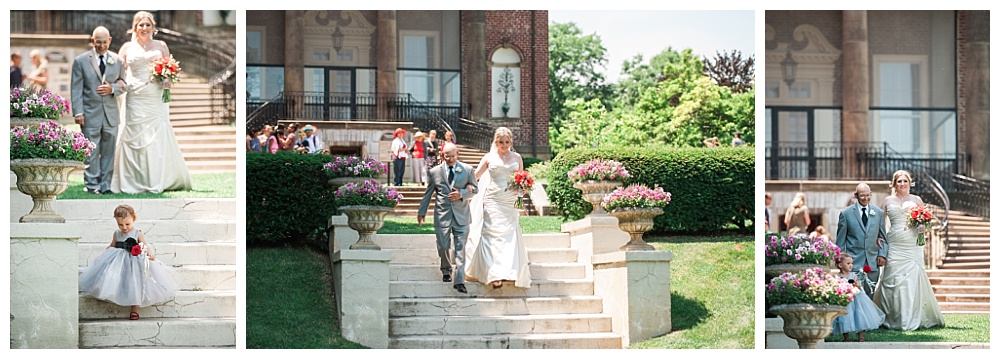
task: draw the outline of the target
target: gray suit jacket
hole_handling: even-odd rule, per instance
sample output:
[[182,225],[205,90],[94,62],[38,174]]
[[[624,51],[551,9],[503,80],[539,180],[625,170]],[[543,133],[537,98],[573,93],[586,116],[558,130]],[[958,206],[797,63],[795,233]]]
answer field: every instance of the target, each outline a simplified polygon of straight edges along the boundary
[[838,223],[836,245],[840,248],[842,253],[846,253],[854,259],[852,271],[861,270],[865,264],[869,264],[873,274],[877,279],[878,268],[876,260],[878,256],[886,256],[889,243],[883,243],[882,249],[878,247],[877,238],[886,238],[885,227],[885,212],[870,202],[867,207],[869,214],[868,227],[863,226],[862,222],[859,205],[855,204],[842,210],[839,216]]
[[[456,225],[465,226],[469,224],[471,217],[469,206],[472,198],[479,191],[471,167],[461,162],[456,162],[454,184],[448,183],[448,166],[445,161],[428,171],[428,184],[417,214],[425,217],[432,195],[435,199],[435,211],[434,221],[437,228],[447,228],[452,226],[452,220]],[[460,201],[451,201],[447,197],[452,187],[457,188],[462,196]],[[470,184],[474,187],[474,191],[467,191],[465,187]]]
[[106,66],[104,78],[113,88],[113,94],[109,96],[101,96],[97,94],[97,88],[102,82],[102,78],[99,68],[99,59],[97,53],[93,49],[76,57],[72,65],[71,86],[71,103],[73,115],[83,114],[85,118],[84,130],[101,128],[105,124],[113,127],[119,125],[119,115],[117,97],[125,93],[125,89],[118,86],[115,81],[124,78],[124,63],[121,57],[111,51],[106,52]]

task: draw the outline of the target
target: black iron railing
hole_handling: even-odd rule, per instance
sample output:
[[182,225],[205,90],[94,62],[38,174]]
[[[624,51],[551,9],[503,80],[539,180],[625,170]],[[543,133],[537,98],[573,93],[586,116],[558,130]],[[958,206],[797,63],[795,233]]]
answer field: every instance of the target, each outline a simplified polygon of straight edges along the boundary
[[[173,23],[172,11],[153,11],[152,13],[157,22],[158,31],[156,38],[164,41],[168,44],[171,54],[180,62],[183,72],[193,76],[206,79],[210,86],[212,119],[218,123],[234,124],[236,115],[235,80],[236,67],[235,56],[235,38],[231,41],[217,42],[204,40],[194,35],[181,33],[170,29]],[[113,40],[112,49],[117,51],[120,46],[132,38],[127,32],[131,28],[134,12],[126,11],[52,11],[49,15],[47,23],[40,23],[37,19],[37,11],[11,11],[11,34],[63,34],[90,35],[97,26],[103,26],[108,29]]]
[[957,174],[953,174],[948,178],[942,184],[950,195],[952,202],[952,208],[973,214],[983,218],[989,221],[990,215],[990,185],[989,181],[978,180]]
[[961,160],[960,156],[952,155],[941,156],[925,155],[903,155],[892,150],[886,142],[768,142],[765,146],[765,166],[767,179],[774,179],[883,180],[889,179],[894,171],[915,166],[932,171],[935,178],[945,178],[939,175],[956,173]]

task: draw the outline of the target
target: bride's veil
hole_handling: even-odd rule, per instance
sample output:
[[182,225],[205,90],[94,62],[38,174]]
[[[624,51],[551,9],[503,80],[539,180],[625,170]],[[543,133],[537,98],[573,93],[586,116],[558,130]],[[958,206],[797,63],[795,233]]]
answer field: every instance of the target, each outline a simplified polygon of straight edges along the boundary
[[[484,171],[477,184],[478,191],[470,203],[470,214],[469,233],[464,247],[466,268],[470,267],[476,251],[478,247],[482,232],[484,200],[486,189],[492,180],[489,170]],[[491,148],[490,152],[485,155],[473,173],[477,172],[481,166],[488,166],[488,161],[490,157],[497,154],[495,143]]]

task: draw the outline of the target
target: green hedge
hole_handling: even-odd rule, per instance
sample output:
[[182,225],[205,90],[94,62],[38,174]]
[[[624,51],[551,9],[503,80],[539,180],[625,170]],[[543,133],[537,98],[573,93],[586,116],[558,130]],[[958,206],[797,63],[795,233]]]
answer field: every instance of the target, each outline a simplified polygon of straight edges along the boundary
[[[275,153],[247,153],[246,162],[246,193],[247,245],[272,245],[296,242],[306,242],[311,243],[324,235],[326,226],[335,209],[333,192],[327,183],[328,177],[322,170],[322,166],[334,158],[329,155],[308,155],[285,152]],[[326,243],[320,239],[321,247]]]
[[583,199],[581,191],[573,187],[566,174],[577,165],[593,158],[611,159],[622,162],[633,177],[623,185],[635,184],[659,185],[672,194],[672,201],[664,209],[664,214],[656,217],[653,232],[698,232],[722,229],[728,223],[732,223],[743,229],[746,219],[753,219],[755,184],[754,171],[755,159],[753,147],[729,148],[654,148],[633,147],[629,148],[586,148],[563,151],[550,164],[549,183],[547,194],[556,212],[566,219],[580,219],[590,212],[592,206]]

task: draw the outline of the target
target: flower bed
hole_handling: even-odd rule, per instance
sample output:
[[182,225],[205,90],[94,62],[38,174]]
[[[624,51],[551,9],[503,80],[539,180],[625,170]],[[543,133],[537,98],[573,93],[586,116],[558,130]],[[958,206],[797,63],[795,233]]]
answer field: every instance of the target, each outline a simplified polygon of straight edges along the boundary
[[598,158],[590,160],[575,167],[567,173],[570,180],[574,182],[580,182],[589,180],[598,181],[621,181],[632,177],[622,163],[612,160],[607,160]]
[[11,89],[10,96],[10,118],[41,118],[53,120],[58,119],[59,115],[70,113],[70,102],[58,94],[48,90],[37,90],[21,87],[16,87]]
[[384,163],[380,162],[373,158],[363,159],[356,156],[334,156],[333,160],[323,166],[323,170],[330,178],[347,177],[358,177],[375,178],[388,173],[388,166]]
[[858,291],[856,287],[843,278],[832,274],[820,267],[814,267],[802,273],[785,273],[772,279],[766,286],[766,302],[768,307],[785,304],[794,304],[799,303],[840,305],[845,306],[853,300]]
[[377,180],[369,180],[359,184],[349,183],[342,186],[335,191],[335,199],[338,207],[345,206],[362,205],[373,206],[390,207],[395,208],[403,196],[394,189],[390,187],[381,186]]
[[661,208],[667,205],[671,200],[671,194],[664,191],[661,187],[657,186],[651,189],[644,185],[633,185],[625,187],[621,187],[606,195],[601,205],[609,212],[619,208]]
[[787,237],[782,237],[774,233],[767,233],[765,243],[765,265],[803,263],[823,265],[829,265],[831,261],[840,254],[840,248],[833,243],[820,237],[810,239],[806,234],[798,234]]
[[48,121],[36,127],[28,127],[16,126],[10,130],[10,159],[33,159],[37,158],[70,160],[75,161],[84,161],[95,147],[83,134],[71,132],[54,121]]

